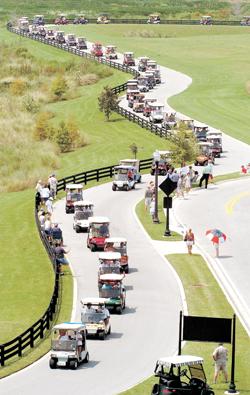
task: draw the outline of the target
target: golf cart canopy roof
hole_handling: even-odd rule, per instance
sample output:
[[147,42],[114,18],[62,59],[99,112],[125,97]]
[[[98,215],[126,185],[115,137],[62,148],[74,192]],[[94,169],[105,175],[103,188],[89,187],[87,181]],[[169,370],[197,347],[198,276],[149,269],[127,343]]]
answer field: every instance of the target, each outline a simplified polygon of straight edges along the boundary
[[114,169],[117,170],[121,169],[128,170],[134,170],[135,168],[134,166],[128,165],[117,165],[119,166],[115,166]]
[[166,357],[160,358],[157,362],[158,365],[170,368],[171,366],[172,365],[176,367],[180,367],[184,365],[191,366],[204,363],[203,362],[203,358],[195,356],[187,355],[179,355],[171,357]]
[[104,274],[100,275],[100,280],[103,281],[122,281],[124,277],[124,274],[121,274],[111,273],[109,274]]
[[160,102],[159,102],[155,101],[157,102],[152,102],[150,103],[150,107],[162,107],[163,109],[164,105],[164,104]]
[[124,55],[129,55],[133,56],[134,54],[134,52],[124,52]]
[[78,189],[83,189],[83,185],[81,184],[66,184],[66,189],[73,189],[71,190]]
[[93,202],[86,200],[82,200],[74,202],[74,206],[76,207],[77,206],[81,206],[79,207],[83,206],[87,206],[91,205],[92,206],[94,205]]
[[107,45],[106,48],[112,48],[116,49],[117,47],[114,45]]
[[118,162],[123,163],[127,163],[125,162],[130,163],[132,162],[137,164],[141,161],[138,159],[122,159]]
[[204,15],[203,17],[202,15],[202,18],[207,19],[212,19],[212,17],[208,15]]
[[201,146],[209,146],[209,147],[213,145],[211,142],[198,142],[198,145]]
[[70,330],[74,330],[76,331],[85,329],[85,325],[79,322],[65,322],[54,326],[53,329],[54,330],[61,329]]
[[105,298],[92,297],[89,297],[85,298],[81,300],[81,304],[85,306],[88,304],[93,304],[91,305],[98,306],[100,304],[105,304],[106,300]]
[[143,60],[141,61],[145,60],[149,60],[150,58],[146,56],[141,56],[143,57],[139,57],[138,60],[140,61]]
[[92,223],[110,223],[110,221],[108,217],[99,217],[95,216],[97,217],[89,217],[89,221],[90,225]]
[[112,238],[107,238],[105,241],[105,243],[126,243],[127,241],[127,239],[122,237],[110,237]]
[[99,259],[104,260],[117,260],[121,259],[121,254],[119,252],[115,252],[110,251],[106,252],[101,252],[99,255]]

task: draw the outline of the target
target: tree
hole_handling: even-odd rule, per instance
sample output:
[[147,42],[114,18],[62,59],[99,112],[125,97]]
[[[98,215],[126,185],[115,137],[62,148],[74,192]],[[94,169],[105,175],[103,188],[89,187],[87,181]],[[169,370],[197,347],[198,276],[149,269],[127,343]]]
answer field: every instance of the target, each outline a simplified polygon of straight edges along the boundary
[[72,146],[72,138],[70,134],[70,132],[67,126],[64,121],[61,121],[59,125],[59,127],[55,133],[55,141],[58,145],[60,149],[61,152],[69,152]]
[[199,152],[199,148],[195,137],[191,131],[184,130],[180,130],[178,131],[177,131],[175,136],[173,140],[176,145],[176,147],[173,151],[172,157],[174,162],[176,163],[180,163],[180,164],[184,162],[194,161]]
[[51,117],[50,113],[46,112],[42,112],[37,115],[35,127],[34,131],[34,135],[36,139],[41,141],[47,139],[48,135],[47,133],[47,129],[49,125],[49,120]]
[[62,75],[59,75],[53,80],[51,86],[51,90],[52,94],[56,96],[57,100],[62,100],[68,89],[68,87],[67,83],[65,79]]
[[118,98],[117,94],[113,92],[112,88],[110,88],[106,86],[99,97],[98,98],[99,108],[101,112],[104,112],[105,116],[107,121],[109,121],[110,116],[112,112],[117,106],[118,102]]
[[134,143],[129,146],[129,147],[131,151],[134,156],[134,158],[135,160],[138,152],[138,146]]

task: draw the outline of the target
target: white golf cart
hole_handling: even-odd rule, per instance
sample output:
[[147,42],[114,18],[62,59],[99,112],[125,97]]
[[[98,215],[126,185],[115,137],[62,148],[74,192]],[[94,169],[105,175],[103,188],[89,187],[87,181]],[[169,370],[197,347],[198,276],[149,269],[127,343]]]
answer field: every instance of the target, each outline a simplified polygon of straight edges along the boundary
[[94,205],[91,201],[83,200],[79,200],[81,201],[76,201],[74,204],[75,212],[73,222],[73,229],[78,233],[82,231],[88,231],[89,227],[89,217],[93,217],[93,209]]
[[[99,298],[86,298],[80,301],[83,306],[83,310],[81,314],[81,322],[85,325],[86,329],[86,334],[88,338],[93,336],[97,337],[101,340],[105,340],[105,337],[111,333],[111,327],[110,316],[109,311],[105,307],[106,298]],[[87,305],[91,305],[90,309],[87,308]]]
[[153,60],[149,60],[147,63],[147,68],[146,70],[148,71],[152,71],[154,73],[155,79],[157,84],[161,83],[161,79],[160,70],[158,67],[157,62]]
[[110,274],[106,274],[100,275],[99,296],[106,299],[105,305],[108,310],[114,311],[118,314],[122,314],[123,309],[125,309],[126,295],[126,291],[124,286],[122,282],[125,274],[118,274],[112,273]]
[[140,165],[140,160],[138,159],[123,159],[119,161],[119,165],[130,166],[134,167],[135,177],[136,182],[140,183],[141,182]]
[[135,188],[136,181],[135,178],[135,173],[136,169],[132,166],[123,165],[119,165],[114,167],[114,179],[112,185],[112,190],[114,191],[119,190],[123,190],[128,191]]
[[164,114],[163,110],[164,108],[164,104],[161,103],[156,101],[156,102],[149,103],[150,109],[151,107],[151,112],[149,117],[149,121],[155,124],[156,123],[162,123],[164,118]]
[[87,363],[89,360],[89,354],[87,350],[86,341],[86,330],[85,326],[81,323],[75,322],[66,322],[57,325],[53,327],[52,332],[52,344],[49,363],[50,368],[54,369],[58,367],[68,367],[71,369],[76,369],[80,363]]
[[214,393],[207,383],[205,373],[203,367],[203,358],[190,355],[178,355],[176,356],[161,358],[157,360],[154,375],[159,378],[159,383],[154,384],[151,395],[174,394],[185,395],[214,395]]
[[107,45],[106,47],[105,56],[107,60],[114,60],[118,59],[118,57],[116,51],[116,46],[112,45]]
[[66,184],[66,204],[65,209],[66,213],[74,213],[75,209],[74,203],[78,201],[82,201],[83,199],[83,185],[81,184]]
[[144,57],[139,57],[138,60],[138,70],[139,72],[143,72],[146,71],[147,65],[148,60],[149,62],[149,58],[146,56],[142,56]]
[[[121,254],[117,252],[109,251],[104,251],[99,254],[99,261],[98,280],[98,284],[99,282],[100,275],[113,273],[120,274],[121,272]],[[106,244],[106,239],[105,241],[105,246]]]
[[127,239],[123,237],[110,237],[112,238],[107,238],[105,241],[104,251],[109,252],[120,253],[121,257],[120,266],[121,264],[121,271],[127,273],[129,273],[129,268],[127,250]]

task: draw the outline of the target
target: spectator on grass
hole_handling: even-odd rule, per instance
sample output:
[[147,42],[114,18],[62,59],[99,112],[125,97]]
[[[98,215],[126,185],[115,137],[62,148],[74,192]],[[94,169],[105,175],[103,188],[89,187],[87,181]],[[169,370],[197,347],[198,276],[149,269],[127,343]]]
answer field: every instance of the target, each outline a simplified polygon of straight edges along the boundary
[[35,188],[36,192],[39,192],[41,195],[41,192],[43,188],[42,180],[38,180],[38,181]]
[[57,180],[54,173],[50,175],[48,179],[48,183],[50,191],[51,197],[53,197],[53,199],[55,199],[57,194]]

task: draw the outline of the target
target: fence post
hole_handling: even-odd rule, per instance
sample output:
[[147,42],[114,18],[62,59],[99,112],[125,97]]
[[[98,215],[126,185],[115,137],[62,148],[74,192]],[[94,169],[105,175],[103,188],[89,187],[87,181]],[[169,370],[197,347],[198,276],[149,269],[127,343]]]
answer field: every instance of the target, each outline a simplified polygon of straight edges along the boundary
[[33,348],[34,346],[34,329],[32,326],[30,329],[30,347]]
[[22,355],[22,338],[20,335],[18,338],[18,356],[21,357]]
[[98,183],[99,181],[99,169],[97,169],[97,172],[96,177]]
[[44,332],[43,334],[44,331],[43,326],[43,319],[41,319],[40,322],[40,337],[42,340],[44,336]]
[[0,354],[1,362],[1,366],[4,366],[5,362],[4,353],[4,346],[0,345]]
[[50,327],[50,321],[51,313],[50,308],[49,308],[46,315],[46,329],[49,329]]

